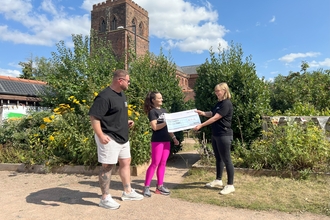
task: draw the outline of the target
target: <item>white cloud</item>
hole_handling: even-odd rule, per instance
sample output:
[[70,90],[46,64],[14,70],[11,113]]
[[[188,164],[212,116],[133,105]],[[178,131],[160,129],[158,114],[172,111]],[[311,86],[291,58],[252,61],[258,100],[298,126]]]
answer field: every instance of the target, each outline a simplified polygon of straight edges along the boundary
[[330,58],[327,58],[323,61],[313,61],[307,64],[311,67],[318,68],[325,67],[329,68],[330,66]]
[[204,1],[203,5],[196,5],[190,2],[179,0],[158,1],[150,0],[135,0],[135,2],[148,11],[149,18],[150,36],[154,36],[163,40],[162,45],[167,49],[177,48],[182,51],[197,53],[201,53],[210,49],[210,47],[217,48],[221,44],[222,48],[226,49],[228,48],[228,44],[223,38],[228,31],[225,27],[217,23],[218,15],[217,11],[212,9],[212,5],[208,2]]
[[292,62],[296,60],[294,59],[309,57],[315,57],[321,54],[317,52],[308,52],[306,53],[291,53],[284,56],[280,58],[279,59],[279,60],[287,63],[291,63]]
[[275,20],[275,16],[273,16],[271,20],[268,22],[272,23],[275,22],[276,18]]
[[92,6],[95,4],[103,2],[106,2],[106,0],[84,0],[82,5],[81,8],[85,9],[85,10],[90,12],[92,10]]
[[256,26],[260,26],[261,24],[262,23],[258,22],[257,21]]
[[32,6],[30,0],[22,1],[24,0],[15,0],[14,3],[10,0],[3,0],[1,4],[5,6],[0,8],[0,14],[4,14],[6,19],[15,21],[21,24],[24,28],[19,30],[9,26],[5,25],[0,26],[0,40],[13,42],[17,44],[22,43],[22,44],[41,45],[51,46],[61,40],[71,39],[71,34],[78,34],[89,35],[90,23],[89,14],[81,15],[68,15],[62,12],[63,7],[59,6],[57,9],[51,0],[46,0],[42,1],[41,6],[35,6],[41,10],[37,11]]
[[1,76],[5,76],[18,77],[21,73],[21,72],[17,70],[3,69],[0,68],[0,74]]

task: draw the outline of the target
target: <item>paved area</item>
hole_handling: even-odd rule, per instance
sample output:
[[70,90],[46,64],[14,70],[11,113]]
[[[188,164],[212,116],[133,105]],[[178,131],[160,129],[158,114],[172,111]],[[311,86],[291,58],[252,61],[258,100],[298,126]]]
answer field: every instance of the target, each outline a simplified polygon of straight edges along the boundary
[[[147,219],[160,220],[164,219],[169,220],[174,220],[178,219],[185,220],[202,220],[206,219],[211,220],[230,219],[241,220],[250,219],[255,220],[268,219],[272,220],[276,219],[295,220],[301,219],[312,220],[329,220],[330,218],[326,216],[320,216],[307,213],[296,215],[286,213],[276,212],[255,211],[242,209],[231,208],[202,204],[191,203],[172,198],[168,196],[157,195],[153,194],[151,198],[146,198],[141,201],[121,201],[120,198],[122,190],[122,186],[118,175],[113,176],[111,184],[111,192],[115,200],[121,204],[120,210],[109,210],[98,207],[100,196],[100,190],[98,184],[98,178],[95,174],[90,176],[84,175],[50,174],[21,173],[6,171],[0,171],[0,202],[1,206],[0,219],[3,220],[49,220],[55,219],[58,220],[111,219],[125,219],[134,220]],[[165,178],[166,186],[172,188],[183,180],[184,176],[193,163],[199,159],[199,155],[195,152],[183,152],[176,155],[169,161]],[[132,185],[138,192],[142,192],[145,172],[140,175],[132,178]],[[156,183],[153,179],[152,185]]]

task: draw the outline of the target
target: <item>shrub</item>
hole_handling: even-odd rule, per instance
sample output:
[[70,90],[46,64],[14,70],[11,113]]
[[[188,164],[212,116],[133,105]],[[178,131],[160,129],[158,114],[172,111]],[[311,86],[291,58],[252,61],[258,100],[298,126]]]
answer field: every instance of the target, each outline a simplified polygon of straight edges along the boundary
[[[263,131],[263,137],[252,142],[249,150],[242,145],[237,145],[234,154],[236,165],[256,169],[272,169],[278,171],[303,171],[310,170],[314,172],[324,172],[329,171],[330,154],[330,145],[323,131],[312,123],[302,124],[294,123],[283,126],[279,126],[276,124],[270,127],[268,131]],[[239,160],[236,158],[243,158]]]

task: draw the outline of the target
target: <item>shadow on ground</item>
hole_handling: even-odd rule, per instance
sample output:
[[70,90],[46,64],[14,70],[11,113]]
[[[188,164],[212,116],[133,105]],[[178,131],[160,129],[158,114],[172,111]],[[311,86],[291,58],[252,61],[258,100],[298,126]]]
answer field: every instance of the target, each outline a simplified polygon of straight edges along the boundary
[[99,198],[99,195],[97,193],[83,192],[76,190],[69,189],[60,187],[55,187],[57,188],[52,188],[46,189],[31,193],[26,198],[26,202],[41,205],[60,206],[60,203],[71,204],[92,205],[99,205],[92,202],[83,199],[86,198]]

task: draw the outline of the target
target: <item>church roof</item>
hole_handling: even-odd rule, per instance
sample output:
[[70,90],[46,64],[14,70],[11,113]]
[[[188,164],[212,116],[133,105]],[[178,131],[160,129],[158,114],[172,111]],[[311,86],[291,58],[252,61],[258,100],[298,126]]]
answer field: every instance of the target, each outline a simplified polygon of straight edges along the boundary
[[192,75],[193,74],[198,74],[197,72],[197,68],[201,65],[191,65],[189,66],[180,66],[182,67],[177,66],[177,70],[178,70],[186,74]]

